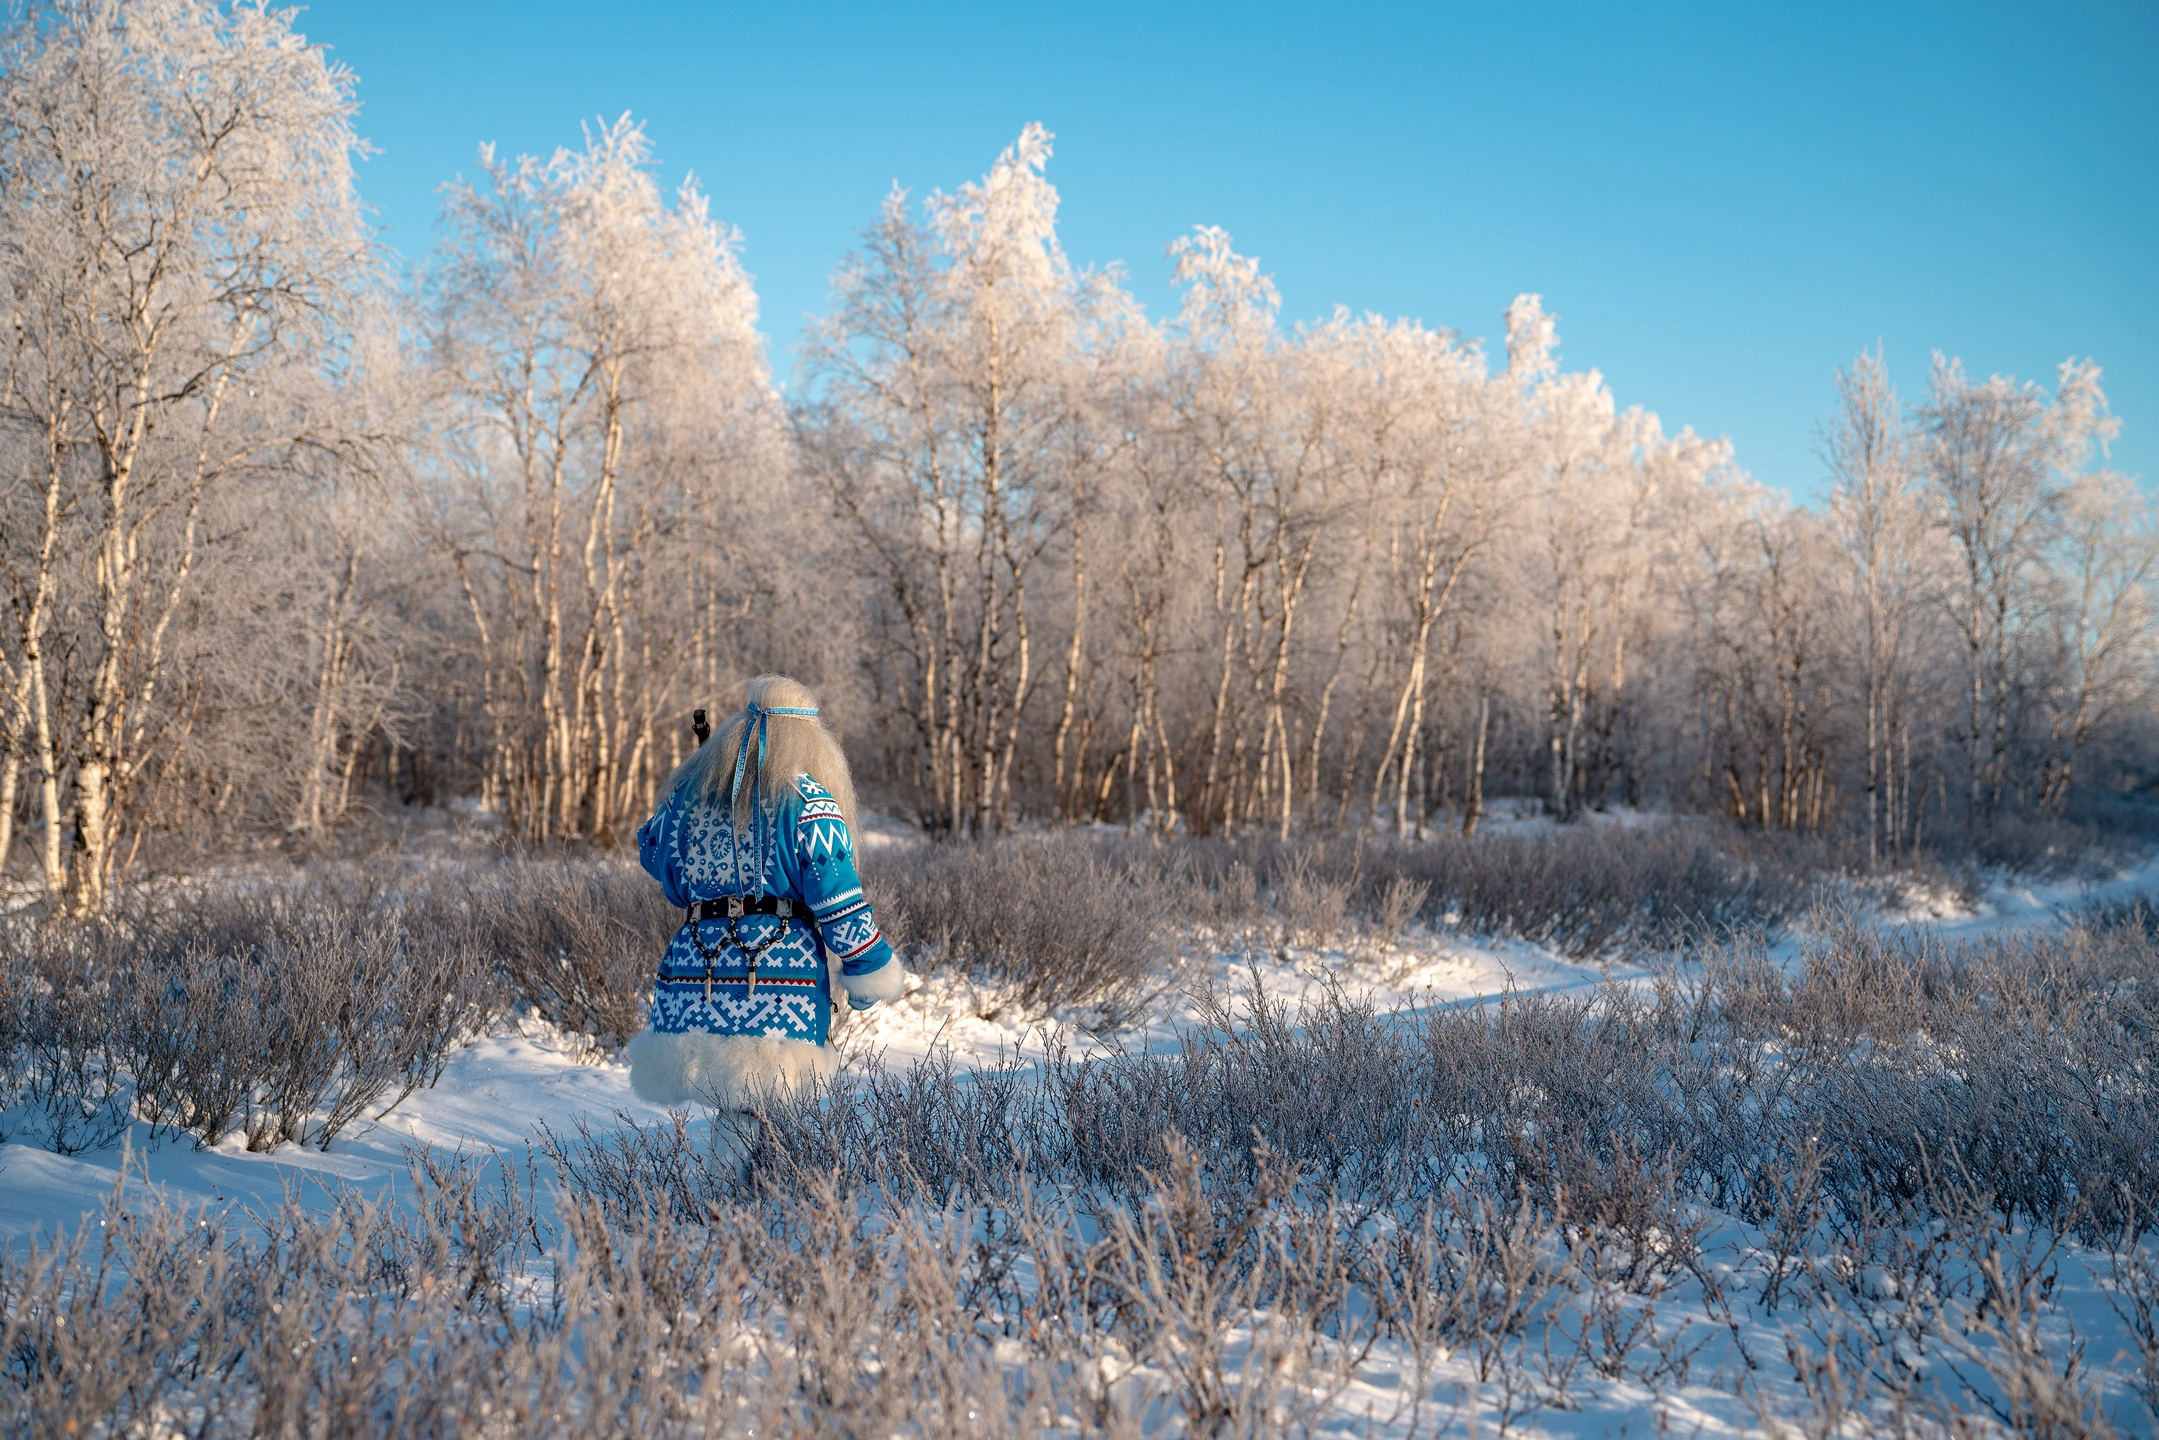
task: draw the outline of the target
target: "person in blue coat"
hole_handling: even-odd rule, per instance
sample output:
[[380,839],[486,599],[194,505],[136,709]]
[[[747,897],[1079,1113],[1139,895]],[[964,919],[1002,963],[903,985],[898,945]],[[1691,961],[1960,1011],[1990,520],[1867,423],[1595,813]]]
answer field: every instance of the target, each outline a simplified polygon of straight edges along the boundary
[[861,888],[855,857],[856,801],[839,741],[821,724],[812,692],[782,675],[753,680],[747,705],[677,769],[658,808],[637,834],[641,864],[685,915],[659,966],[649,1026],[628,1045],[633,1090],[646,1101],[672,1105],[699,1101],[727,1111],[745,1109],[761,1098],[816,1086],[835,1072],[836,1058],[828,1045],[835,978],[851,1009],[860,1011],[903,995],[906,977]]

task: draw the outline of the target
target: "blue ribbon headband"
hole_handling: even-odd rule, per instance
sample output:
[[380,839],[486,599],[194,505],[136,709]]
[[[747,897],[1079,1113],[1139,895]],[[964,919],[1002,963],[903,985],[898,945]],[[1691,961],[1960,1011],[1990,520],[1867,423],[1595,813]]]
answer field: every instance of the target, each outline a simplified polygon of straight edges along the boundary
[[[759,783],[766,753],[769,716],[815,719],[819,713],[815,707],[762,707],[751,701],[744,712],[754,726],[757,749],[758,770],[751,774],[752,834],[757,856],[757,886],[762,887],[766,868],[762,835]],[[746,727],[738,753],[737,763],[729,792],[730,814],[734,813],[736,799],[744,778],[750,751],[750,730]],[[740,880],[741,837],[737,837],[736,854],[738,884]]]

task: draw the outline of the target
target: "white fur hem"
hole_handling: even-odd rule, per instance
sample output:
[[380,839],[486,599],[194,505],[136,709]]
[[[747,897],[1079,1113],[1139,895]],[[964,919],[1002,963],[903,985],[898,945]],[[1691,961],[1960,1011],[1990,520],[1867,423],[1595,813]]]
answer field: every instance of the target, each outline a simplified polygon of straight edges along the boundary
[[852,998],[877,1002],[897,1000],[905,994],[906,971],[895,955],[877,969],[860,975],[848,975],[842,972],[839,977],[841,984]]
[[701,1032],[662,1034],[646,1029],[633,1038],[626,1047],[634,1093],[647,1102],[669,1106],[700,1102],[722,1109],[745,1109],[764,1099],[812,1089],[832,1078],[839,1060],[832,1050],[801,1040],[745,1036],[722,1036]]

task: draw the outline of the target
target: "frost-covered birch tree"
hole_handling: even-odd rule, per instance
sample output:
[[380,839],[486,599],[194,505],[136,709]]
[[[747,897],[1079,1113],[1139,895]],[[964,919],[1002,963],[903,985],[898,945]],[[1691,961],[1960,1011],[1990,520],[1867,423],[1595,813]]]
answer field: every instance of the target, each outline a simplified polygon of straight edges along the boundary
[[835,281],[835,309],[815,335],[811,364],[832,425],[818,462],[833,503],[868,557],[872,632],[889,636],[908,661],[891,699],[909,719],[916,782],[929,823],[953,834],[985,833],[1007,819],[1024,715],[1039,678],[1038,610],[1030,601],[1038,562],[1074,513],[1069,459],[1082,408],[1073,387],[1086,369],[1080,341],[1103,289],[1068,265],[1056,237],[1057,192],[1044,176],[1053,137],[1031,124],[981,179],[930,197],[918,218],[898,190]]
[[[1411,813],[1411,782],[1423,747],[1433,674],[1433,646],[1464,577],[1489,538],[1494,504],[1510,478],[1516,444],[1504,406],[1492,406],[1482,354],[1457,346],[1450,335],[1376,317],[1354,322],[1340,317],[1307,339],[1306,350],[1340,355],[1341,369],[1334,378],[1347,403],[1342,444],[1346,464],[1363,482],[1358,492],[1387,531],[1378,551],[1395,610],[1387,629],[1386,733],[1372,780],[1369,808],[1375,818],[1390,808],[1397,838],[1423,830],[1423,806]],[[1353,580],[1341,610],[1345,640],[1363,589]]]
[[2154,591],[2159,588],[2159,511],[2127,478],[2109,470],[2072,478],[2059,498],[2044,599],[2050,649],[2047,683],[2048,745],[2038,785],[2038,805],[2057,814],[2066,804],[2081,754],[2107,722],[2154,700]]
[[1286,814],[1293,788],[1288,712],[1290,661],[1329,497],[1330,459],[1324,437],[1335,418],[1325,379],[1299,368],[1300,356],[1276,330],[1279,295],[1254,258],[1237,254],[1226,231],[1203,227],[1171,245],[1182,295],[1165,366],[1166,415],[1212,509],[1211,604],[1209,678],[1213,686],[1202,766],[1189,814],[1203,828],[1233,831],[1242,821],[1279,818],[1265,811],[1270,798]]
[[667,204],[650,172],[651,149],[642,129],[627,116],[589,131],[583,148],[507,161],[482,148],[483,183],[454,183],[446,193],[447,238],[434,274],[433,350],[457,405],[445,487],[434,494],[433,532],[454,566],[478,648],[489,753],[484,794],[530,839],[611,835],[643,801],[660,758],[659,717],[683,705],[693,676],[715,683],[727,615],[750,624],[776,578],[766,560],[784,541],[771,527],[783,524],[781,431],[755,330],[755,300],[726,231],[692,180]]
[[289,12],[195,0],[62,0],[18,13],[0,52],[0,260],[9,311],[8,373],[0,389],[9,454],[5,557],[12,609],[5,683],[14,734],[0,791],[11,790],[25,749],[38,794],[40,864],[48,888],[82,910],[100,903],[139,815],[130,807],[157,758],[185,734],[191,694],[178,620],[196,599],[191,582],[211,537],[204,523],[221,487],[281,462],[338,427],[320,403],[345,355],[343,312],[372,265],[349,165],[354,148],[352,78],[291,30]]
[[1924,554],[1929,528],[1918,496],[1908,421],[1878,350],[1862,353],[1836,377],[1837,410],[1821,436],[1819,451],[1835,482],[1828,510],[1843,548],[1862,621],[1861,656],[1864,677],[1866,830],[1869,864],[1878,863],[1883,848],[1900,849],[1908,826],[1908,776],[1900,776],[1894,761],[1894,740],[1910,722],[1907,668],[1917,609],[1924,599]]
[[1684,433],[1667,441],[1655,417],[1636,408],[1620,413],[1597,372],[1558,373],[1552,355],[1555,333],[1536,296],[1523,296],[1509,310],[1509,375],[1521,390],[1528,430],[1534,512],[1540,539],[1530,580],[1547,623],[1543,646],[1548,668],[1546,695],[1549,803],[1561,818],[1573,818],[1586,796],[1600,805],[1613,767],[1612,733],[1622,716],[1628,690],[1630,651],[1655,550],[1651,525],[1663,496],[1696,487],[1728,457],[1729,447]]
[[2115,432],[2095,364],[2064,361],[2052,399],[2037,386],[1997,375],[1981,382],[1967,378],[1960,363],[1937,353],[1921,418],[1926,434],[1928,476],[1945,526],[1959,553],[1961,574],[1950,612],[1963,646],[1968,700],[1964,735],[1968,822],[1985,825],[1999,810],[2010,776],[2017,655],[2029,621],[2039,558],[2048,541],[2064,477],[2082,467],[2094,446]]

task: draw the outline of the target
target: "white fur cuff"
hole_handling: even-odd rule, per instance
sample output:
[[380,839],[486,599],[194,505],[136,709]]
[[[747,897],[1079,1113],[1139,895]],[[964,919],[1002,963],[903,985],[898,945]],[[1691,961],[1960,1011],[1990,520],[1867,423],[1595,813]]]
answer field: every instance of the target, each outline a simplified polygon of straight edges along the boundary
[[879,1002],[896,1001],[905,994],[906,972],[896,954],[874,971],[858,975],[849,975],[843,972],[839,976],[840,982],[852,999]]
[[763,1100],[812,1089],[830,1079],[837,1069],[838,1057],[829,1049],[802,1040],[744,1036],[720,1036],[702,1032],[662,1034],[644,1029],[626,1047],[634,1093],[653,1104],[676,1105],[700,1102],[722,1109],[745,1109]]

